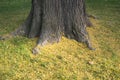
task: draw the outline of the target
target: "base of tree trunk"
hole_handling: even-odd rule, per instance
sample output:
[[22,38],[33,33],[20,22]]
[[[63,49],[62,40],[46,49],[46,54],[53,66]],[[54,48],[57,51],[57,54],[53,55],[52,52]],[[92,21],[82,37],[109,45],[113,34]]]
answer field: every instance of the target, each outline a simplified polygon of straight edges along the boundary
[[85,4],[84,0],[49,0],[32,0],[32,5],[30,13],[23,25],[17,29],[9,35],[1,37],[0,38],[2,40],[10,38],[11,36],[13,37],[19,35],[25,36],[29,38],[39,37],[37,44],[37,46],[33,49],[33,53],[35,54],[39,52],[38,46],[43,46],[47,43],[50,43],[59,42],[61,38],[61,36],[66,36],[67,38],[74,39],[79,42],[81,42],[86,43],[87,47],[92,50],[94,50],[94,48],[92,48],[91,43],[90,43],[88,34],[86,30],[86,26],[92,26],[91,22],[90,21],[87,16],[85,8]]

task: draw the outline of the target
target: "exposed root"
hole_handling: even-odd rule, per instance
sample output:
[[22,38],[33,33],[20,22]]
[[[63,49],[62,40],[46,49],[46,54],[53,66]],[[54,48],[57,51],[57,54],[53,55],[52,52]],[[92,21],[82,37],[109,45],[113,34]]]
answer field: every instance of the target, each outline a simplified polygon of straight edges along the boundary
[[5,34],[7,35],[0,36],[0,40],[6,40],[11,38],[14,37],[14,36],[10,34]]
[[87,46],[90,50],[95,50],[95,48],[93,48],[89,40],[88,40],[85,42]]
[[89,14],[86,15],[90,18],[97,19],[98,19],[96,16]]
[[14,31],[8,34],[7,34],[0,36],[0,40],[5,40],[18,36],[24,36],[25,35],[25,31],[21,29],[23,28],[21,27],[18,28]]
[[32,51],[33,54],[35,55],[40,53],[40,49],[37,47],[35,47]]

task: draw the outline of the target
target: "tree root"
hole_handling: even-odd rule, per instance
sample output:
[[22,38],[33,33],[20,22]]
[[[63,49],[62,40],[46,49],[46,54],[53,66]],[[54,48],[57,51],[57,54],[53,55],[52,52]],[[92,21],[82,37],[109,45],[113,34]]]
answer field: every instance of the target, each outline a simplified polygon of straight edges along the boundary
[[90,50],[96,50],[96,48],[93,48],[89,40],[88,39],[85,43]]
[[97,19],[99,18],[95,16],[90,14],[87,14],[87,17],[95,19]]
[[32,51],[33,54],[35,55],[40,53],[40,49],[37,47],[35,47]]
[[11,38],[14,37],[14,36],[10,34],[5,34],[7,35],[0,36],[0,40],[6,40]]

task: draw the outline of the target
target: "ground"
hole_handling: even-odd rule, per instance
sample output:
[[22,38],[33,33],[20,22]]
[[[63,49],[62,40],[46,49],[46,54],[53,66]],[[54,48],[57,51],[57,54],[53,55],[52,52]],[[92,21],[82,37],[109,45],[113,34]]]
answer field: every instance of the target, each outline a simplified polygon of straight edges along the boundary
[[[41,49],[41,51],[39,55],[33,55],[31,52],[35,45],[37,40],[37,38],[31,39],[29,39],[25,37],[18,37],[8,40],[4,41],[0,41],[0,80],[120,80],[120,21],[120,8],[120,1],[118,0],[86,0],[87,9],[88,13],[93,15],[97,17],[97,19],[90,18],[94,26],[92,27],[87,28],[88,31],[90,36],[91,41],[96,50],[94,51],[89,50],[83,43],[79,43],[74,40],[72,40],[68,39],[64,37],[63,36],[61,41],[52,45],[49,44]],[[12,31],[18,27],[24,21],[27,16],[29,12],[30,6],[30,0],[19,0],[21,1],[13,0],[1,0],[0,5],[0,35],[6,34]]]

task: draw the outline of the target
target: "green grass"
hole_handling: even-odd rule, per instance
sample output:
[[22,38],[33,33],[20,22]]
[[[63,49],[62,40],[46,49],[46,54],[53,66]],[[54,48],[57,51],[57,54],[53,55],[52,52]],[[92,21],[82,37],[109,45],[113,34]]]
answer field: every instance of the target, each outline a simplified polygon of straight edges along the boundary
[[[76,42],[77,41],[67,39],[63,37],[61,42],[60,43],[56,43],[52,45],[48,45],[42,48],[41,49],[41,54],[40,54],[36,56],[31,53],[32,48],[35,46],[37,39],[30,39],[23,37],[18,37],[8,40],[4,41],[0,41],[0,80],[120,80],[120,14],[120,4],[119,6],[120,2],[119,0],[86,0],[87,9],[88,13],[94,15],[99,18],[97,20],[91,19],[92,23],[93,23],[94,27],[88,28],[87,29],[90,35],[91,40],[93,45],[96,49],[96,51],[90,51],[84,44]],[[24,21],[27,16],[29,12],[30,6],[30,0],[1,0],[0,3],[0,35],[2,35],[10,32],[17,28]]]

